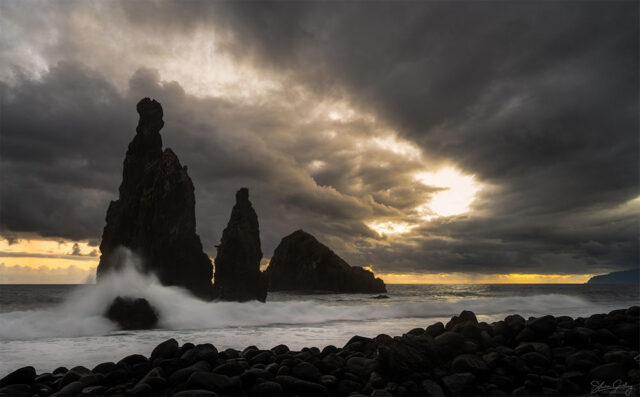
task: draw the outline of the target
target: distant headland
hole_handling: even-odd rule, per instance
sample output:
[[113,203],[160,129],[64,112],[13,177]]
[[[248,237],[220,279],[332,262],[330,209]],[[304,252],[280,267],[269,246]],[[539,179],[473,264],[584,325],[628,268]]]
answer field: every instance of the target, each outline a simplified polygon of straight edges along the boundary
[[629,270],[613,272],[607,274],[595,276],[588,280],[586,284],[640,284],[640,268],[638,268]]

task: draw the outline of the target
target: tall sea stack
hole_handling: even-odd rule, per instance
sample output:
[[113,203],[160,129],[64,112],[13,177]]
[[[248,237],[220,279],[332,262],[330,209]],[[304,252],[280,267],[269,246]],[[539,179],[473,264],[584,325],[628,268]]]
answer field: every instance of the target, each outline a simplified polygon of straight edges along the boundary
[[386,286],[380,278],[376,278],[373,273],[361,267],[350,265],[312,235],[302,230],[298,230],[288,236],[284,237],[276,249],[268,267],[266,271],[269,291],[296,290],[329,291],[343,293],[377,293],[386,292]]
[[249,199],[249,192],[247,188],[241,188],[236,194],[236,202],[232,210],[230,219],[227,226],[224,230],[215,261],[214,297],[221,300],[242,302],[252,300],[266,301],[267,291],[266,279],[260,271],[260,263],[262,256],[258,219]]
[[187,167],[182,167],[176,155],[168,148],[162,150],[162,139],[159,131],[164,127],[162,106],[155,100],[144,98],[136,106],[140,117],[135,136],[129,145],[124,162],[123,179],[119,189],[119,199],[110,203],[100,246],[101,256],[97,271],[98,281],[118,265],[116,248],[120,246],[127,247],[142,258],[144,271],[153,272],[163,285],[173,285],[186,288],[202,299],[212,299],[212,263],[204,251],[196,230],[194,186],[187,172]]

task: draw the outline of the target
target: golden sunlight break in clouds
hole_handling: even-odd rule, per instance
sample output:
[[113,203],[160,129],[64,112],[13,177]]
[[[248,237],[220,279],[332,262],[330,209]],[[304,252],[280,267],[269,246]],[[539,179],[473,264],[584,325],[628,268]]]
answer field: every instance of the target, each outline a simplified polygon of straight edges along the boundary
[[[474,200],[476,195],[481,189],[474,176],[466,175],[451,167],[447,167],[439,169],[435,172],[425,172],[415,175],[416,179],[426,185],[441,188],[442,190],[434,194],[430,202],[424,205],[440,216],[452,216],[468,212]],[[424,219],[429,220],[434,217],[431,215],[425,215]],[[424,212],[424,206],[421,211]]]
[[0,284],[38,284],[42,283],[49,284],[72,284],[93,282],[99,256],[99,250],[95,247],[90,246],[87,242],[77,241],[79,242],[42,239],[21,239],[10,244],[7,240],[0,240]]

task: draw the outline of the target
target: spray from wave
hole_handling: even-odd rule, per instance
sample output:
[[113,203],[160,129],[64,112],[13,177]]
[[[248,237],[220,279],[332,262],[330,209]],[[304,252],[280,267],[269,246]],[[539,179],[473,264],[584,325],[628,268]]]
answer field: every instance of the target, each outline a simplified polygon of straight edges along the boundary
[[589,304],[582,298],[555,294],[520,297],[480,298],[444,302],[425,299],[419,302],[396,301],[392,299],[388,302],[362,302],[350,305],[339,305],[311,300],[287,301],[272,301],[265,304],[257,302],[207,302],[197,299],[181,288],[162,286],[155,277],[140,273],[140,260],[127,249],[120,256],[122,263],[118,271],[105,276],[99,284],[79,287],[60,305],[46,310],[12,312],[0,314],[0,339],[33,339],[47,337],[66,337],[103,335],[116,330],[117,326],[102,316],[116,295],[146,298],[159,314],[161,328],[172,330],[188,330],[239,327],[314,324],[341,321],[363,321],[408,318],[424,318],[447,317],[465,310],[471,310],[479,314],[523,313],[536,314],[554,313],[561,309],[583,308]]

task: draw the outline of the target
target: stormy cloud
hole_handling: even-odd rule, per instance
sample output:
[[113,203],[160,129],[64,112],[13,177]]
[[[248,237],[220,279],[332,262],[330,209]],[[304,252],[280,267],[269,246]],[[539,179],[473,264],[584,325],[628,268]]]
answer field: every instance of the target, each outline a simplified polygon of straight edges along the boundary
[[[213,257],[237,187],[248,186],[260,220],[263,250],[268,258],[281,238],[299,227],[313,233],[353,263],[387,273],[595,273],[632,267],[640,263],[638,238],[640,201],[638,89],[640,82],[638,3],[628,2],[474,2],[376,3],[202,2],[66,2],[59,6],[48,3],[8,2],[0,4],[4,34],[0,42],[0,94],[2,98],[0,125],[0,228],[4,237],[36,236],[99,241],[109,200],[116,199],[125,148],[136,130],[135,102],[146,95],[158,99],[165,109],[163,140],[187,166],[196,188],[197,226],[208,254]],[[447,187],[424,184],[415,175],[437,171],[450,166],[473,178],[481,187],[466,213],[441,217],[427,204]],[[371,224],[407,225],[402,231],[382,233]]]

